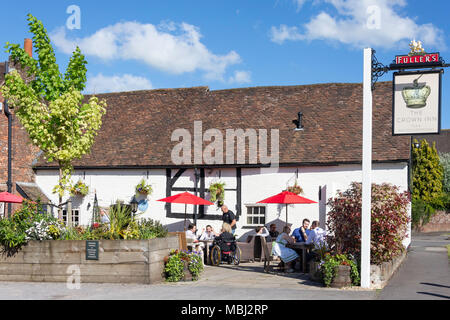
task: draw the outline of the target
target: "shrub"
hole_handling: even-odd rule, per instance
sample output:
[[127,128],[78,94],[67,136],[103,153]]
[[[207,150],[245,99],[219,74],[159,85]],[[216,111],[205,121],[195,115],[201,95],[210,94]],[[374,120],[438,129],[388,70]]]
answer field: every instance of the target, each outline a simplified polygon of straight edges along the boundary
[[155,221],[151,219],[142,219],[138,221],[138,226],[140,239],[149,239],[166,237],[168,235],[168,231],[159,221]]
[[2,253],[12,256],[19,251],[21,247],[27,243],[27,236],[26,231],[34,225],[35,221],[41,221],[43,216],[40,212],[42,212],[42,207],[28,201],[24,201],[20,209],[15,212],[11,218],[0,219],[0,244],[2,248]]
[[429,222],[431,218],[435,213],[435,208],[429,204],[422,200],[418,199],[413,199],[412,202],[412,227],[417,228],[421,227]]
[[[378,264],[390,260],[401,253],[404,249],[402,242],[406,237],[408,224],[410,220],[408,216],[408,206],[410,199],[408,192],[400,193],[398,187],[387,184],[378,185],[372,184],[371,236],[371,263]],[[361,243],[361,212],[362,184],[353,182],[347,191],[338,193],[337,197],[330,199],[328,203],[331,209],[329,213],[327,224],[329,232],[327,239],[328,244],[333,251],[339,254],[351,254],[356,257],[360,257]]]
[[440,155],[439,153],[440,163],[443,168],[443,188],[446,193],[450,193],[450,153],[441,153]]
[[[413,148],[412,156],[413,158],[413,199],[420,199],[427,202],[431,202],[437,198],[441,197],[443,192],[443,186],[444,170],[442,166],[434,143],[431,148],[425,139],[423,139],[420,144],[420,148]],[[416,139],[414,143],[418,143]]]

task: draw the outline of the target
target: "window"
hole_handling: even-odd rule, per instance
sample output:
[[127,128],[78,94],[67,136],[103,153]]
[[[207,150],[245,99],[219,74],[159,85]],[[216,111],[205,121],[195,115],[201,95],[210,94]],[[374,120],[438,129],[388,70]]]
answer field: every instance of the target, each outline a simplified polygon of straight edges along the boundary
[[[72,226],[79,226],[79,221],[80,223],[79,216],[79,211],[78,209],[74,209],[73,211],[72,209]],[[67,211],[67,210],[63,210],[63,220],[66,226],[67,224],[68,226]]]
[[250,225],[256,225],[260,226],[265,225],[266,219],[266,207],[264,206],[247,206],[247,224]]

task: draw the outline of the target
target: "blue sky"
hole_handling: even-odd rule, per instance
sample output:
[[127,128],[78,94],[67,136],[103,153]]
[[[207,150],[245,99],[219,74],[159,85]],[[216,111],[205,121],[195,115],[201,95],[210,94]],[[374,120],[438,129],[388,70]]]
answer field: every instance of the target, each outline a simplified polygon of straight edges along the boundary
[[[208,86],[213,90],[230,88],[281,85],[296,85],[333,82],[362,82],[362,53],[364,47],[373,46],[381,63],[390,64],[396,55],[409,53],[408,43],[414,38],[422,41],[427,52],[438,52],[450,61],[448,29],[450,30],[448,15],[450,3],[444,0],[425,1],[409,0],[251,0],[140,1],[136,0],[121,1],[47,0],[37,1],[21,0],[7,5],[7,12],[0,21],[0,42],[23,43],[24,37],[29,37],[26,15],[31,13],[43,22],[51,36],[60,68],[64,72],[74,46],[79,44],[88,61],[88,81],[87,92],[123,91],[127,90]],[[443,81],[442,128],[450,128],[450,79],[445,73]],[[66,12],[70,5],[77,5],[81,11],[80,29],[67,29],[67,20],[72,16]],[[392,74],[387,74],[380,81],[392,80]],[[2,49],[0,60],[7,60],[7,55]]]

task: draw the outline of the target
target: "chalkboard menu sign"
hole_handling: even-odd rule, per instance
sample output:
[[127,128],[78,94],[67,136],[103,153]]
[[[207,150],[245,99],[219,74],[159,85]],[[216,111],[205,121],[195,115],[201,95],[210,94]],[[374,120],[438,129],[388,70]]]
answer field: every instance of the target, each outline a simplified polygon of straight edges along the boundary
[[86,241],[86,260],[99,260],[99,241]]

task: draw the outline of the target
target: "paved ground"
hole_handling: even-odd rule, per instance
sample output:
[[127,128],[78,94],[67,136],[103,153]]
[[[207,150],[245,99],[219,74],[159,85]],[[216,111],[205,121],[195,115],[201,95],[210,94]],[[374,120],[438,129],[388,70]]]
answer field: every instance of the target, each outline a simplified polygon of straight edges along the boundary
[[81,284],[81,289],[69,290],[65,284],[57,283],[0,283],[0,300],[11,299],[55,299],[94,300],[98,299],[179,300],[281,300],[364,300],[387,299],[450,299],[450,272],[445,245],[450,244],[449,235],[435,234],[433,235],[417,235],[413,237],[413,243],[407,259],[386,288],[382,291],[364,290],[359,288],[340,290],[324,288],[319,285],[308,280],[308,276],[300,274],[281,275],[265,274],[261,263],[248,263],[237,266],[206,267],[201,279],[197,282],[153,285],[143,285]]
[[450,299],[450,262],[448,258],[446,246],[450,244],[450,232],[448,233],[419,234],[413,235],[413,241],[407,259],[392,278],[389,283],[379,295],[378,298],[390,300],[394,299],[409,300],[446,300]]

